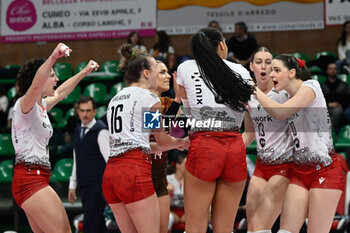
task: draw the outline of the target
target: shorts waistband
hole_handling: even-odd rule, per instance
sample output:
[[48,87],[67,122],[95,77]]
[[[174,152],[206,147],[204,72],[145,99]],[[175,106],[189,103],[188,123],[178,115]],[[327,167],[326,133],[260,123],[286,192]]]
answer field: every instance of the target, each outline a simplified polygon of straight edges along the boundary
[[33,164],[19,163],[20,164],[16,164],[14,168],[17,169],[23,169],[29,171],[29,172],[37,170],[37,171],[41,171],[37,173],[40,174],[42,171],[45,174],[49,175],[51,174],[51,170],[47,168],[37,165]]
[[222,138],[227,137],[236,137],[241,135],[238,129],[234,131],[200,131],[190,132],[189,135],[190,140],[198,136],[205,136],[218,137]]
[[113,163],[114,162],[119,161],[119,160],[129,156],[129,155],[134,156],[135,156],[135,153],[140,153],[138,154],[142,155],[142,158],[149,158],[151,161],[152,157],[151,159],[151,154],[145,153],[145,151],[139,148],[135,148],[137,149],[133,149],[128,151],[121,154],[119,154],[116,156],[110,157],[108,161],[109,162]]
[[327,167],[332,164],[333,164],[336,159],[337,159],[336,154],[332,155],[331,156],[332,161],[328,161],[315,164],[303,164],[295,163],[296,168],[302,170],[315,169],[317,171],[321,170],[323,168]]

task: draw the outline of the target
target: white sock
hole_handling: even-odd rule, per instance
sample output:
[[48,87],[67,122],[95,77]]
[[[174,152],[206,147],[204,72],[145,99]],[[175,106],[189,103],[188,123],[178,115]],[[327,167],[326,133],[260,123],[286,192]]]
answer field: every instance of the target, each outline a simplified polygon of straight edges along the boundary
[[174,223],[175,219],[174,215],[171,213],[170,212],[169,217],[168,230],[172,230],[171,229]]
[[272,233],[272,231],[270,230],[262,230],[253,232],[251,233]]
[[292,232],[282,229],[281,229],[276,233],[292,233]]

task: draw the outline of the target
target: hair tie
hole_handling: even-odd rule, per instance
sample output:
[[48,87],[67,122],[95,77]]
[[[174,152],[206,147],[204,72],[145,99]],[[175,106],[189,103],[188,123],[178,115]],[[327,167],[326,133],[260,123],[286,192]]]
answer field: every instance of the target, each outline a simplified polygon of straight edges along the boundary
[[135,51],[133,51],[131,55],[132,56],[136,55],[135,54]]
[[303,68],[305,65],[305,60],[297,59],[296,58],[299,68]]

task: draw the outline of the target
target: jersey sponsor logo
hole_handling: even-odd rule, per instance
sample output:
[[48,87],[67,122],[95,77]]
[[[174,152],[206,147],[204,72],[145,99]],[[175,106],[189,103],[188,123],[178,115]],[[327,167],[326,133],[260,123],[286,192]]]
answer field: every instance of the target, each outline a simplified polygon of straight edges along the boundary
[[319,183],[322,184],[324,182],[326,178],[322,177],[319,178]]
[[146,129],[159,129],[161,125],[161,114],[158,109],[156,112],[146,111],[143,114],[143,128]]
[[43,123],[43,127],[46,128],[52,129],[52,128],[51,124],[46,124],[44,121]]
[[200,75],[200,73],[196,72],[195,73],[194,72],[192,76],[191,74],[191,78],[194,80],[195,84],[195,90],[197,105],[202,104],[203,104],[202,85],[201,81],[202,79]]
[[271,116],[269,115],[265,115],[267,116],[261,116],[253,117],[253,120],[256,122],[271,122],[273,121]]
[[259,141],[260,144],[263,149],[266,144],[266,142],[264,138],[261,138]]
[[295,138],[294,140],[294,144],[296,148],[299,148],[300,146],[300,142],[298,138]]
[[257,148],[257,152],[260,153],[274,153],[275,151],[273,147],[269,147],[265,149],[261,149]]

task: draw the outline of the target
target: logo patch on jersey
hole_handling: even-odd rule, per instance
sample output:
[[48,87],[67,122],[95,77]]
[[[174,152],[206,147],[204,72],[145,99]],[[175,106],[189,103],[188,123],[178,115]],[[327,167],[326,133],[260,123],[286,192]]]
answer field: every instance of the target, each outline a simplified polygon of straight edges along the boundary
[[143,128],[146,129],[159,129],[161,125],[161,114],[158,109],[156,112],[146,111],[143,114]]
[[322,177],[319,178],[319,183],[322,184],[326,178]]

